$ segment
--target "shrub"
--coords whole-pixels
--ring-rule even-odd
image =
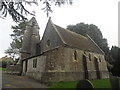
[[[7,61],[2,61],[2,68],[6,68],[7,64]]]
[[[7,64],[8,65],[14,64],[12,63],[14,62],[5,60],[0,62],[0,65],[2,68],[6,68]]]

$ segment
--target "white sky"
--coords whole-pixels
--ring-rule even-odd
[[[53,22],[54,23],[62,27],[66,28],[67,25],[74,24],[75,26],[75,24],[83,22],[87,24],[93,24],[97,25],[100,29],[103,35],[103,37],[107,39],[108,41],[109,46],[110,48],[113,44],[114,45],[118,46],[118,1],[120,0],[74,0],[74,2],[72,6],[68,5],[65,5],[61,7],[53,6],[52,5],[53,13],[51,14],[50,15]],[[8,17],[4,19],[0,19],[0,57],[5,56],[4,51],[10,46],[10,42],[12,41],[10,36],[11,32],[12,34],[11,25],[15,25],[15,22],[12,21],[11,17]],[[41,4],[38,6],[34,6],[30,7],[29,5],[28,9],[32,10],[31,11],[35,10],[36,12],[36,18],[40,28],[40,34],[41,38],[44,31],[46,24],[48,20],[48,19],[45,12],[41,10]],[[29,19],[33,16],[28,16],[28,20]]]

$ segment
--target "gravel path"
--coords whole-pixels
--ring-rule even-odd
[[[47,88],[47,86],[46,86],[43,84],[42,84],[39,82],[33,79],[31,79],[25,76],[12,75],[3,73],[2,76],[2,88]]]

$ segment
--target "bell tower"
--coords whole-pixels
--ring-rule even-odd
[[[37,50],[37,44],[41,43],[40,42],[39,27],[37,22],[35,18],[36,17],[32,17],[32,18],[27,24],[26,29],[24,33],[22,46],[21,53],[21,59],[23,59],[33,56],[34,56],[38,53],[36,52]]]

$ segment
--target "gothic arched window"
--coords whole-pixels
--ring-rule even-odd
[[[47,46],[50,46],[50,40],[47,40]]]
[[[91,62],[91,55],[89,53],[89,59]]]
[[[101,63],[101,57],[99,55],[99,60]]]
[[[74,54],[74,60],[77,60],[77,51],[75,49]]]

